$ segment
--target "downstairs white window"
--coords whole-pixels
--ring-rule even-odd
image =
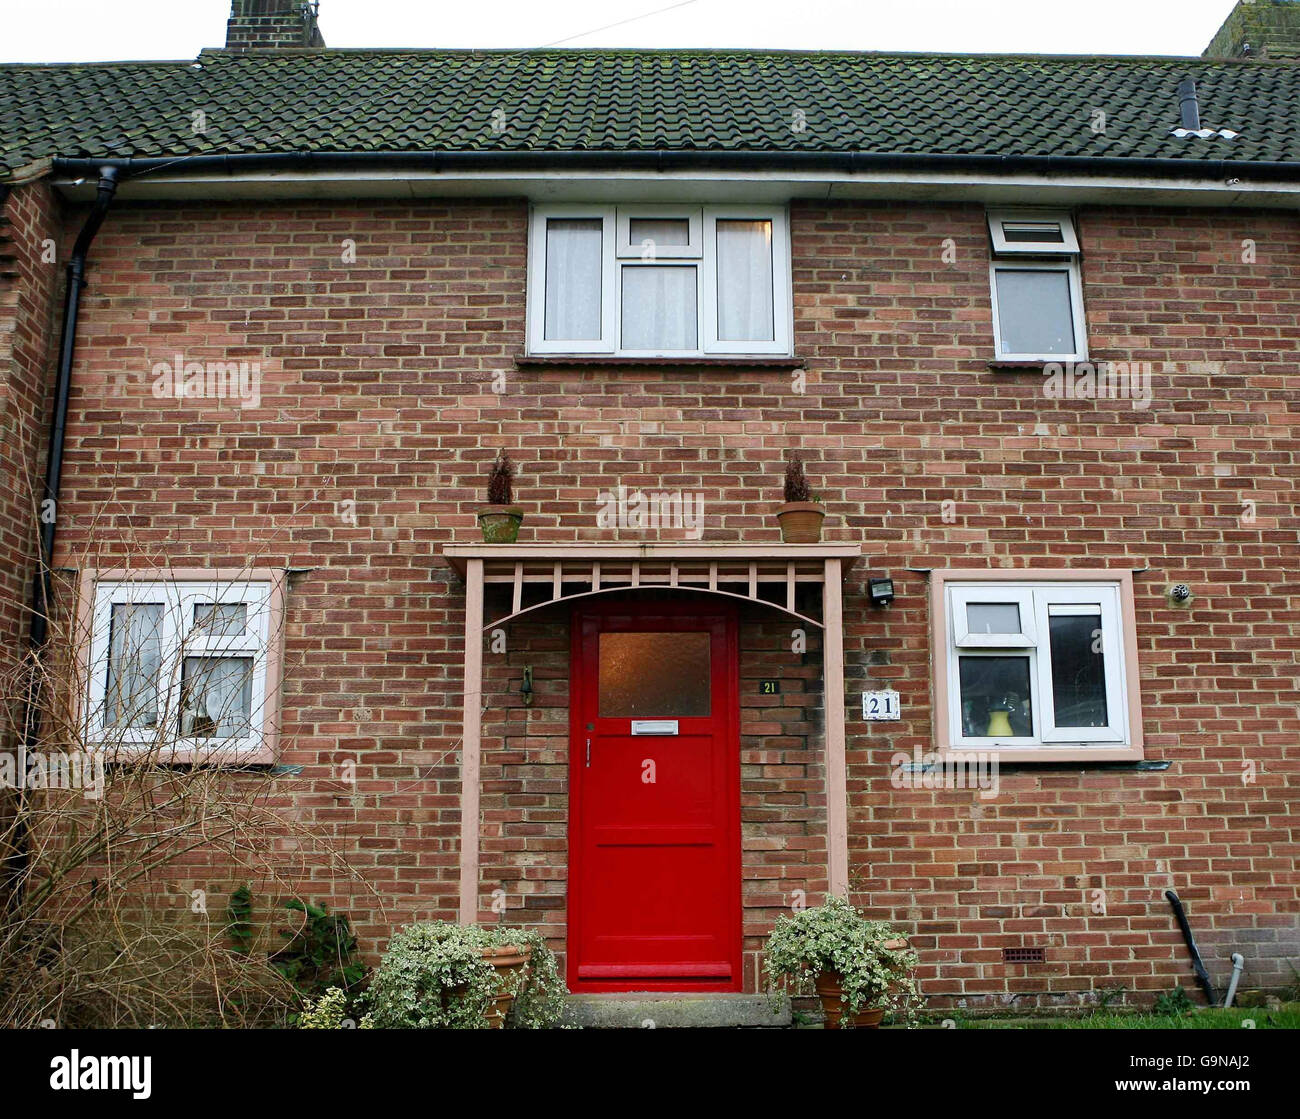
[[[87,660],[88,678],[87,734],[107,751],[155,752],[161,760],[186,760],[218,754],[267,761],[274,745],[273,703],[278,673],[271,668],[277,662],[279,582],[273,579],[173,581],[125,578],[95,581]]]
[[[947,572],[941,576],[943,616],[936,642],[936,671],[944,673],[938,691],[943,744],[957,750],[995,750],[1004,757],[1141,757],[1140,720],[1137,716],[1131,588],[1128,578],[1047,580],[965,578]]]
[[[648,357],[727,355],[789,355],[791,343],[791,312],[788,233],[785,210],[771,207],[609,206],[556,205],[535,207],[531,223],[528,300],[529,348],[531,354],[597,354]]]

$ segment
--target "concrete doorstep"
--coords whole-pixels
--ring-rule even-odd
[[[789,999],[782,997],[779,1001],[768,995],[716,993],[675,993],[630,992],[568,996],[569,1013],[571,1022],[585,1028],[789,1028],[792,1020]]]

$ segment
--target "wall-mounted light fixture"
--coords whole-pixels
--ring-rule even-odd
[[[533,687],[533,672],[531,667],[525,667],[523,671],[523,678],[521,686],[521,692],[525,706],[531,706],[533,699],[534,688]]]
[[[887,577],[868,579],[868,591],[870,600],[873,606],[881,607],[890,605],[894,598],[894,585],[892,579]]]

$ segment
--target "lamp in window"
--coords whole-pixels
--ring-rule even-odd
[[[868,590],[869,598],[873,606],[882,607],[890,605],[894,598],[894,585],[892,579],[887,577],[868,579]]]
[[[1008,693],[1000,699],[993,702],[989,708],[989,722],[985,733],[987,737],[1001,738],[1014,736],[1014,732],[1010,723],[1010,713],[1017,707],[1018,699],[1014,694]]]

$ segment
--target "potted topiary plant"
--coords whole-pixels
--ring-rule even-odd
[[[492,466],[488,484],[487,506],[480,508],[477,518],[485,543],[512,543],[516,541],[523,516],[523,509],[512,504],[512,485],[516,469],[504,449],[497,454]]]
[[[378,1028],[502,1028],[509,1017],[513,1026],[537,1028],[555,1024],[562,1008],[564,991],[552,955],[538,934],[518,929],[459,925],[446,921],[405,927],[393,937],[363,999],[369,1023]]]
[[[823,505],[812,496],[802,460],[797,454],[792,456],[786,464],[784,483],[784,504],[779,507],[776,514],[784,543],[820,543],[825,512]]]
[[[798,995],[814,989],[822,1002],[827,1028],[878,1028],[887,1011],[908,1022],[914,1021],[921,997],[913,974],[918,959],[905,938],[884,922],[868,920],[844,898],[831,895],[823,905],[778,918],[765,950],[765,966],[774,988],[778,982]]]

